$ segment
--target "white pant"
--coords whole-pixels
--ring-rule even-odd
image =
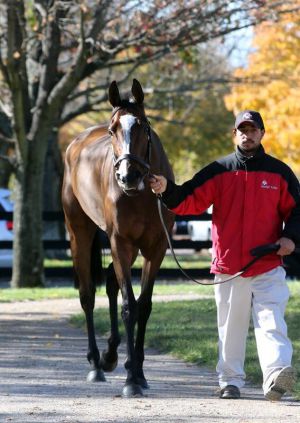
[[[265,391],[270,382],[272,374],[283,367],[291,365],[292,353],[292,345],[287,336],[287,328],[284,318],[285,309],[289,296],[289,291],[285,278],[285,271],[281,266],[255,277],[239,277],[229,282],[215,286],[215,297],[217,308],[217,312],[219,339],[219,360],[216,368],[219,375],[219,383],[221,388],[230,384],[241,388],[245,382],[244,361],[245,357],[246,341],[249,325],[251,308],[259,360],[262,371]],[[215,281],[225,280],[229,275],[215,275]]]

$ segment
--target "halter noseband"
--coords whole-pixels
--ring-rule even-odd
[[[121,161],[126,160],[134,161],[149,171],[150,169],[150,164],[145,161],[137,156],[133,154],[129,153],[119,156],[118,158],[114,157],[114,167],[116,167],[119,165]]]

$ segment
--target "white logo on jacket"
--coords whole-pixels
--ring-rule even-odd
[[[261,188],[268,189],[277,190],[278,188],[277,186],[271,185],[265,180],[264,179],[261,183]]]

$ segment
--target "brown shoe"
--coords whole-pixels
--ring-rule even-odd
[[[239,388],[233,385],[228,385],[220,390],[220,398],[223,399],[239,399],[240,397],[240,392]]]
[[[281,397],[288,391],[290,392],[293,388],[296,381],[296,373],[290,365],[281,369],[275,376],[265,395],[265,398],[270,401],[280,401]]]

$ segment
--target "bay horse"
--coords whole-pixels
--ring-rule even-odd
[[[120,342],[118,323],[117,296],[120,289],[122,296],[121,316],[125,326],[127,353],[125,365],[127,376],[122,392],[123,397],[143,396],[143,390],[149,387],[143,371],[144,353],[144,342],[146,326],[152,307],[152,295],[155,278],[165,254],[167,243],[159,218],[156,199],[150,188],[148,178],[151,173],[162,174],[174,181],[173,172],[158,136],[150,126],[145,114],[143,89],[138,81],[134,78],[131,91],[133,99],[121,99],[118,87],[115,81],[110,84],[108,94],[109,101],[113,108],[109,127],[95,126],[87,129],[71,142],[66,152],[62,199],[66,223],[69,234],[75,277],[75,284],[79,289],[80,302],[85,314],[88,334],[88,347],[87,358],[91,366],[87,377],[88,381],[105,381],[104,371],[113,371],[117,364],[118,358],[117,348]],[[107,270],[106,281],[106,290],[109,300],[111,331],[107,344],[107,348],[100,357],[95,335],[93,315],[97,279],[101,277],[99,227],[106,232],[110,241],[112,261]],[[131,280],[131,267],[140,251],[144,259],[141,280],[141,291],[137,300],[134,295]],[[165,209],[164,218],[170,232],[174,222],[174,215]]]

